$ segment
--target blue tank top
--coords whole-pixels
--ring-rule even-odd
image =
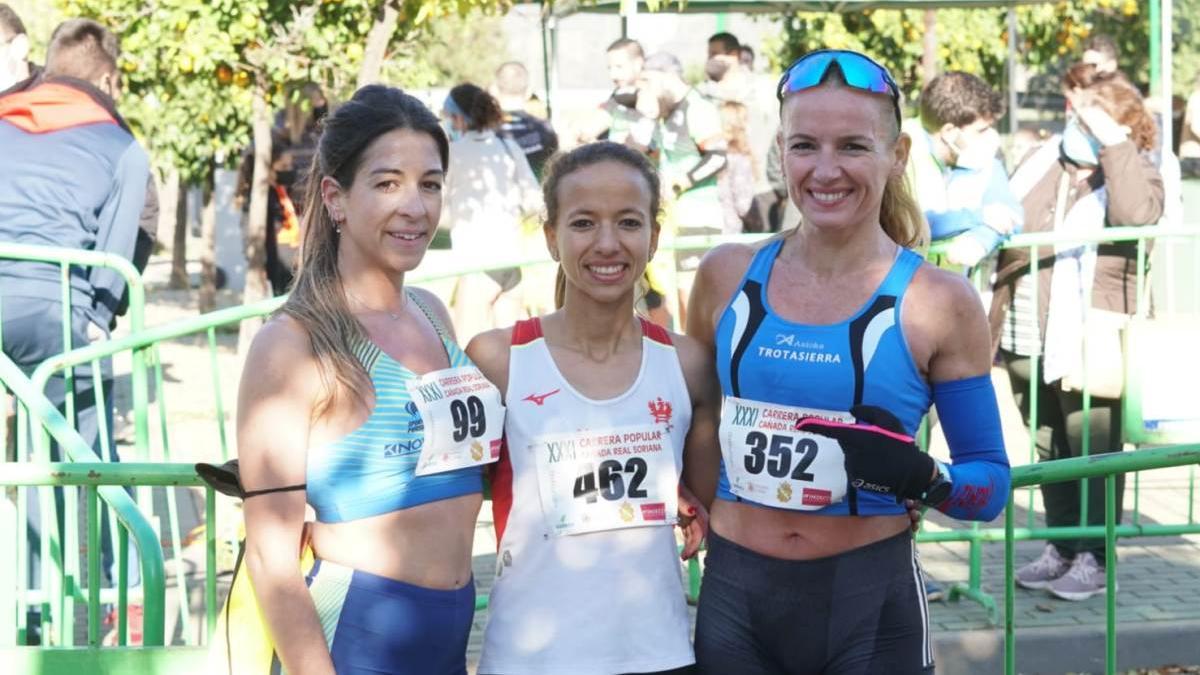
[[[761,249],[754,257],[733,299],[720,317],[716,332],[716,359],[723,395],[797,407],[845,411],[858,404],[881,406],[897,416],[909,434],[914,434],[931,403],[931,390],[914,363],[901,330],[900,311],[905,290],[923,260],[918,254],[902,248],[886,278],[864,306],[844,322],[826,325],[808,325],[787,321],[774,312],[767,301],[767,287],[772,266],[784,242],[780,238]],[[851,489],[845,500],[808,513],[827,515],[888,515],[906,512],[892,497]],[[730,490],[725,465],[721,462],[717,498],[740,501]]]
[[[307,501],[313,507],[319,522],[343,522],[391,512],[430,502],[481,492],[483,483],[482,467],[471,467],[417,477],[415,470],[424,440],[424,422],[406,387],[406,382],[418,376],[368,341],[354,351],[369,374],[375,391],[375,406],[367,420],[359,427],[339,440],[309,449],[307,456]],[[473,365],[464,352],[438,329],[452,368]]]

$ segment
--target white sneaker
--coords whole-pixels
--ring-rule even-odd
[[[1059,598],[1072,601],[1081,601],[1106,591],[1106,577],[1105,570],[1097,561],[1094,555],[1089,552],[1081,552],[1075,558],[1068,572],[1048,585],[1049,592]]]
[[[1029,589],[1043,589],[1048,587],[1052,582],[1066,574],[1070,568],[1072,563],[1060,555],[1056,547],[1052,544],[1047,544],[1040,557],[1017,570],[1015,574],[1015,581],[1017,585]]]

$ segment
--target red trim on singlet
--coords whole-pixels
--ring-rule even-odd
[[[543,337],[542,328],[540,324],[540,318],[534,317],[529,319],[518,321],[513,327],[512,331],[511,346],[517,346],[527,344]]]
[[[513,472],[507,440],[505,437],[502,441],[500,456],[496,463],[490,464],[488,476],[490,480],[493,505],[493,519],[498,549],[503,537],[513,500],[512,490]],[[528,344],[543,337],[539,317],[534,317],[517,322],[513,327],[511,337],[511,346]]]
[[[664,328],[645,319],[646,318],[639,317],[642,329],[643,335],[651,340],[672,347],[673,343],[668,332]]]
[[[498,553],[512,505],[513,471],[506,439],[502,439],[501,451],[498,461],[490,465],[489,475],[493,505],[492,510]]]

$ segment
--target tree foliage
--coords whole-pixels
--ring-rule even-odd
[[[1018,60],[1030,71],[1032,88],[1057,88],[1059,72],[1081,54],[1083,42],[1092,34],[1105,33],[1116,39],[1121,52],[1121,68],[1136,82],[1146,85],[1149,80],[1149,28],[1148,3],[1131,0],[1077,0],[1018,7]],[[924,10],[864,10],[841,14],[801,12],[782,17],[783,29],[776,54],[780,68],[807,51],[822,47],[859,49],[874,56],[891,68],[911,101],[923,86],[921,66]],[[936,12],[939,70],[960,70],[971,72],[1002,88],[1006,84],[1007,21],[1005,8],[941,9]],[[1199,48],[1191,36],[1200,23],[1200,0],[1176,0],[1174,30],[1176,49],[1174,55],[1176,93],[1189,91],[1197,68]]]
[[[268,108],[279,108],[307,82],[318,82],[336,97],[352,92],[364,54],[364,41],[384,7],[384,0],[154,0],[57,0],[62,15],[92,17],[114,30],[121,39],[123,53],[121,66],[128,94],[121,107],[159,162],[176,166],[187,183],[204,183],[215,166],[232,164],[250,141],[253,99],[256,92],[265,97]],[[506,7],[507,0],[387,0],[400,13],[396,31],[389,41],[391,47],[412,45],[441,17],[459,15],[478,8]]]

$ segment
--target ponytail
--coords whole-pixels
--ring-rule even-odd
[[[883,230],[897,244],[907,248],[922,249],[928,246],[930,239],[929,226],[911,190],[906,172],[889,177],[882,196],[879,220]]]

